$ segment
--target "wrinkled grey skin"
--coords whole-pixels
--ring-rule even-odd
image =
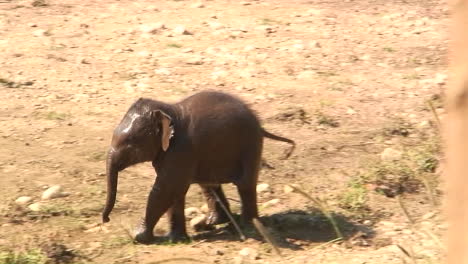
[[[291,143],[292,147],[288,155],[293,151],[295,144],[292,140],[273,135],[265,131],[254,113],[239,99],[220,92],[201,92],[175,104],[168,104],[154,100],[141,98],[131,106],[114,132],[107,160],[107,200],[102,216],[103,222],[107,222],[116,200],[118,173],[128,167],[138,163],[150,161],[155,169],[157,177],[148,198],[146,212],[143,222],[136,236],[136,240],[141,243],[150,243],[154,240],[153,231],[154,227],[162,215],[167,212],[170,225],[169,237],[172,242],[188,239],[186,230],[184,210],[185,196],[190,184],[195,183],[199,184],[208,202],[210,212],[207,223],[211,225],[228,222],[227,215],[216,201],[213,191],[229,210],[229,205],[220,184],[231,183],[236,185],[241,199],[242,207],[241,215],[244,222],[249,223],[254,217],[258,217],[256,194],[256,187],[260,165],[264,137]]]

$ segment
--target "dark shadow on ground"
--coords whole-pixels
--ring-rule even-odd
[[[292,210],[261,217],[259,219],[278,246],[284,248],[301,249],[302,245],[319,244],[325,243],[336,239],[337,235],[332,225],[328,219],[322,212],[314,208],[306,211],[302,210]],[[344,237],[344,240],[364,240],[369,241],[374,236],[374,232],[371,227],[359,224],[338,213],[331,213]],[[240,237],[238,233],[232,225],[227,225],[208,231],[198,233],[191,238],[195,243],[200,240],[213,241],[225,240],[230,241],[239,241]],[[244,233],[247,238],[252,238],[256,240],[264,240],[260,234],[255,230],[253,226],[241,227]],[[239,215],[235,215],[234,218],[239,221]]]

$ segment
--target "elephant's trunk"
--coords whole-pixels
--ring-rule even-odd
[[[109,222],[110,220],[109,216],[114,206],[116,199],[118,180],[118,169],[116,165],[116,152],[112,150],[108,152],[106,168],[107,182],[107,195],[106,204],[102,215],[102,219],[104,223]]]

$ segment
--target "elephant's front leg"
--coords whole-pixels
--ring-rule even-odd
[[[185,195],[189,185],[178,182],[171,182],[170,177],[164,177],[164,175],[158,175],[155,183],[153,186],[148,198],[145,217],[140,229],[135,238],[137,242],[147,244],[154,241],[153,229],[163,214],[174,204],[176,200]]]
[[[170,231],[167,235],[172,243],[183,241],[188,241],[189,239],[186,229],[185,216],[184,210],[185,206],[185,195],[188,187],[182,197],[178,197],[171,207],[169,209],[167,214],[170,226]]]

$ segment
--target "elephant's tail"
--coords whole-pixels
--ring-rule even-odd
[[[292,153],[295,149],[296,145],[295,141],[292,140],[287,138],[275,135],[267,131],[263,128],[262,129],[262,130],[264,137],[275,140],[285,142],[291,144],[291,148],[285,152],[285,156],[282,158],[285,159],[289,158]]]

